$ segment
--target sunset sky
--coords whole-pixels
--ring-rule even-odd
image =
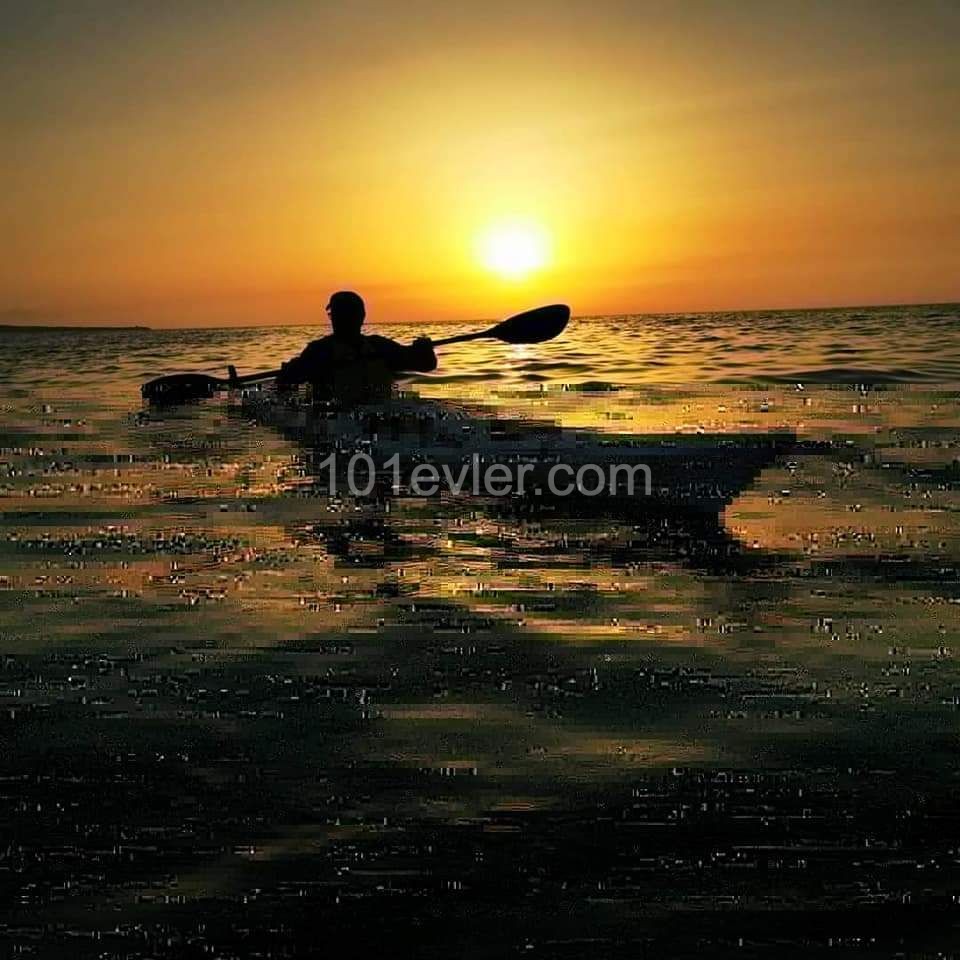
[[[940,2],[508,2],[136,2],[28,1],[2,5],[0,80],[3,256],[0,260],[0,322],[235,324],[323,321],[322,307],[331,289],[357,288],[377,318],[431,320],[491,317],[551,300],[567,300],[578,314],[960,300],[960,2]]]

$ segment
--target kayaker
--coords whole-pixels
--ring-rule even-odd
[[[331,295],[326,309],[332,326],[332,333],[309,343],[300,355],[282,364],[277,381],[278,390],[287,390],[301,383],[311,383],[315,399],[355,400],[387,396],[397,375],[410,372],[428,372],[436,369],[437,361],[432,342],[428,337],[419,337],[409,346],[379,335],[365,335],[361,333],[366,314],[364,300],[354,291],[339,291]]]

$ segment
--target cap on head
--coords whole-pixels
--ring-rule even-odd
[[[352,291],[340,291],[331,295],[327,308],[334,333],[341,336],[355,336],[359,334],[365,317],[365,307],[363,299],[356,293]]]

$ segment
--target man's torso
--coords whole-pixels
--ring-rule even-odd
[[[388,395],[396,375],[403,370],[406,348],[385,337],[373,335],[350,339],[329,335],[310,343],[297,360],[303,379],[312,384],[315,397],[337,397],[343,399],[374,399]]]

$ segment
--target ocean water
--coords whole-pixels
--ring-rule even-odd
[[[823,311],[577,318],[557,342],[527,347],[479,343],[446,348],[437,373],[409,379],[404,390],[498,421],[546,421],[599,445],[608,435],[666,438],[795,435],[801,444],[770,463],[715,516],[630,517],[590,510],[534,517],[482,499],[397,497],[375,502],[323,493],[305,444],[248,417],[227,395],[164,412],[142,407],[139,384],[163,372],[272,369],[321,329],[0,330],[0,943],[25,956],[308,956],[345,937],[343,952],[412,956],[560,956],[811,955],[947,955],[960,941],[960,724],[960,309],[958,305]],[[425,328],[383,324],[375,329],[406,340]]]

